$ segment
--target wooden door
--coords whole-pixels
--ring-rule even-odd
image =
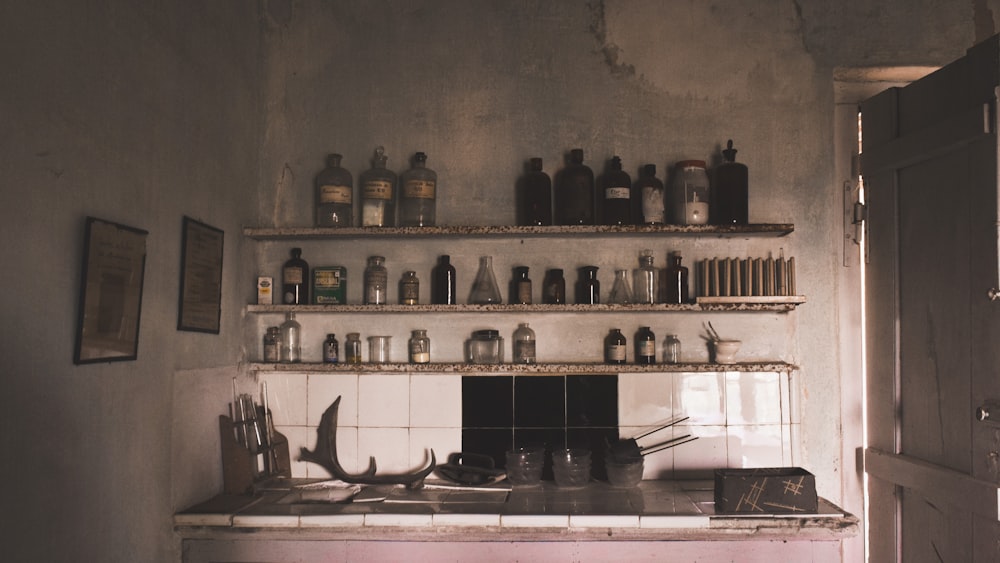
[[[996,37],[969,50],[965,57],[904,88],[887,90],[862,104],[862,172],[867,193],[869,260],[866,280],[868,399],[869,427],[865,463],[869,478],[871,562],[1000,562],[1000,525],[998,521],[998,485],[1000,481],[1000,405],[992,410],[993,421],[978,421],[976,412],[985,417],[992,401],[1000,400],[1000,301],[995,300],[998,278],[998,178],[996,97],[1000,74],[1000,45]]]

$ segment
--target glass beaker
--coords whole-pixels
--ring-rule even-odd
[[[391,349],[390,342],[391,336],[368,336],[369,348],[369,362],[374,363],[386,363],[390,362],[390,355]]]
[[[480,256],[479,268],[470,293],[469,303],[474,304],[498,304],[502,303],[502,297],[493,270],[491,256]]]
[[[627,277],[627,270],[621,269],[615,270],[615,277],[612,289],[608,301],[611,304],[629,304],[633,302],[632,292]]]

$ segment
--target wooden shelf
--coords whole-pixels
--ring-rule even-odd
[[[374,305],[347,304],[343,305],[247,305],[247,312],[254,314],[277,313],[322,313],[326,314],[351,313],[384,314],[415,313],[622,313],[657,312],[789,312],[806,300],[804,296],[782,298],[768,297],[757,303],[753,297],[741,298],[749,301],[704,302],[689,304],[641,304],[617,305],[601,304],[597,305],[581,304],[552,305],[538,304],[525,305],[517,304],[473,305],[464,304],[450,305],[400,305],[396,304]],[[710,300],[720,298],[706,298]]]
[[[640,365],[636,364],[572,363],[502,364],[434,363],[425,364],[389,363],[336,364],[307,362],[293,363],[249,363],[251,371],[266,372],[327,373],[418,373],[472,375],[493,375],[502,374],[535,375],[571,374],[578,375],[614,375],[624,373],[709,372],[787,372],[797,370],[797,366],[781,361],[764,361],[760,362],[743,362],[731,364],[693,363]]]

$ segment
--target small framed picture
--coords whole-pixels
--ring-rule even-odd
[[[177,330],[181,330],[219,334],[220,329],[224,231],[185,216],[183,220],[182,241],[182,256],[179,307]]]

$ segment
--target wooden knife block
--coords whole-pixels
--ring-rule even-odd
[[[224,492],[228,494],[245,494],[254,492],[256,486],[276,477],[291,478],[291,473],[288,440],[283,434],[273,431],[272,445],[260,448],[259,453],[254,453],[236,439],[236,423],[227,415],[220,415],[219,423],[224,479]],[[257,471],[258,464],[257,457],[263,455],[263,470]]]

